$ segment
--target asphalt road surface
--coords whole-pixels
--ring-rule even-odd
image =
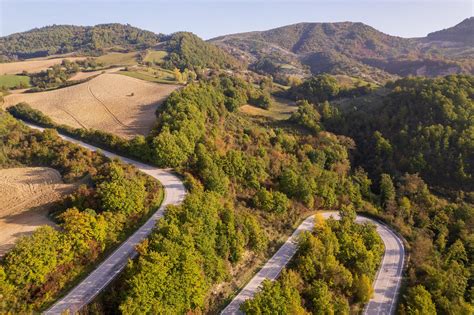
[[[381,265],[375,279],[374,286],[374,295],[364,309],[364,314],[373,315],[393,315],[395,312],[403,270],[405,253],[403,243],[400,238],[385,225],[377,221],[361,216],[357,216],[356,222],[370,222],[376,225],[376,230],[381,237],[385,246],[385,250]],[[310,216],[299,225],[292,235],[268,261],[263,267],[228,305],[221,313],[222,315],[233,314],[243,314],[239,309],[240,305],[246,300],[252,298],[259,289],[264,279],[275,280],[297,251],[297,239],[299,234],[304,231],[311,231],[314,224],[314,216]],[[337,212],[327,212],[322,214],[326,218],[331,216],[335,218],[340,218]]]
[[[178,177],[168,170],[160,169],[122,157],[112,153],[74,139],[61,135],[63,139],[74,143],[93,151],[99,150],[106,156],[110,158],[118,158],[124,162],[133,165],[143,172],[157,179],[163,185],[165,193],[164,199],[159,209],[132,235],[124,242],[92,272],[65,296],[59,300],[43,314],[61,314],[68,311],[73,314],[89,303],[114,279],[126,265],[129,259],[136,256],[135,246],[147,237],[152,231],[155,226],[156,221],[161,218],[167,205],[181,203],[185,197],[186,191],[182,182]],[[35,129],[43,130],[44,129],[27,123],[28,126]]]

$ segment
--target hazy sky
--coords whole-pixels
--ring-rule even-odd
[[[177,31],[191,31],[206,39],[225,34],[255,30],[264,30],[284,25],[300,22],[323,22],[354,21],[366,23],[388,34],[406,37],[421,37],[430,32],[452,26],[473,15],[474,0],[367,0],[363,1],[351,0],[308,0],[304,1],[278,0],[190,0],[186,1],[176,0],[140,0],[136,1],[102,0],[97,1],[85,0],[56,0],[50,1],[28,0],[0,0],[0,35],[4,36],[9,34],[47,25],[58,24],[92,25],[113,22],[126,23],[155,32],[168,34]]]

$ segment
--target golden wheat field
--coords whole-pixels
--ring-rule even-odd
[[[48,68],[54,65],[59,64],[65,59],[72,61],[87,59],[84,57],[68,57],[66,58],[39,59],[32,60],[15,62],[5,63],[0,63],[0,74],[17,74],[25,71],[29,73],[34,73],[39,72]]]
[[[105,73],[86,82],[65,88],[45,92],[12,94],[5,97],[4,108],[22,102],[26,102],[32,107],[41,111],[50,117],[56,122],[78,128],[92,128],[116,134],[128,138],[141,134],[145,135],[150,131],[156,119],[155,112],[157,108],[166,98],[172,92],[180,86],[176,85],[152,83],[122,75]]]
[[[55,225],[47,217],[49,207],[63,195],[71,192],[75,188],[75,184],[64,184],[59,173],[54,169],[43,167],[28,167],[22,168],[0,169],[0,257],[6,253],[14,244],[18,237],[29,234],[41,225]]]

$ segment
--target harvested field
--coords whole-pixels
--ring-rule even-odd
[[[73,184],[64,184],[59,173],[54,169],[43,167],[28,167],[22,168],[0,169],[0,257],[4,255],[8,249],[12,247],[18,237],[32,233],[38,227],[44,225],[54,225],[54,223],[48,219],[47,214],[52,203],[59,200],[62,195],[72,192],[76,186]]]
[[[150,131],[156,119],[155,112],[157,108],[166,98],[170,93],[180,86],[174,85],[153,83],[117,74],[103,74],[86,82],[65,88],[45,92],[33,93],[12,94],[5,97],[4,108],[22,102],[26,102],[32,107],[41,111],[50,117],[57,123],[64,124],[77,128],[93,128],[112,133],[128,138],[141,134],[145,135]]]
[[[72,61],[87,59],[84,57],[68,57],[66,58],[59,58],[34,60],[20,61],[21,62],[1,63],[0,66],[0,74],[17,74],[23,71],[27,71],[29,73],[34,73],[39,72],[48,68],[54,65],[59,64],[65,59]]]

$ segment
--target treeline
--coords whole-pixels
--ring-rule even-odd
[[[288,269],[283,271],[278,280],[273,282],[265,280],[261,291],[256,294],[252,299],[246,301],[241,307],[245,314],[346,314],[360,312],[364,304],[368,302],[373,293],[372,284],[383,254],[384,248],[382,241],[373,225],[367,224],[359,225],[354,222],[356,215],[353,209],[347,207],[340,211],[341,220],[337,221],[332,219],[326,220],[320,215],[316,215],[314,228],[312,232],[306,232],[299,236],[298,250]]]
[[[2,167],[27,165],[32,166],[48,166],[59,170],[65,180],[71,182],[90,175],[90,185],[81,185],[77,191],[63,199],[56,207],[53,218],[58,225],[58,229],[47,226],[39,228],[30,236],[21,238],[0,262],[0,313],[26,313],[39,311],[55,300],[64,289],[89,270],[91,266],[100,260],[102,254],[125,239],[127,235],[138,227],[147,216],[151,209],[158,206],[162,198],[162,189],[156,181],[138,172],[135,168],[111,161],[98,154],[61,140],[54,130],[36,131],[26,128],[2,110],[0,114],[0,161]]]
[[[154,33],[136,28],[129,25],[117,24],[100,24],[102,25],[90,26],[56,25],[33,29],[27,32],[19,33],[14,34],[0,38],[0,55],[5,59],[10,60],[23,59],[75,52],[82,52],[95,54],[102,53],[103,50],[118,47],[125,49],[143,49],[151,47],[157,44],[160,40],[161,36]]]

